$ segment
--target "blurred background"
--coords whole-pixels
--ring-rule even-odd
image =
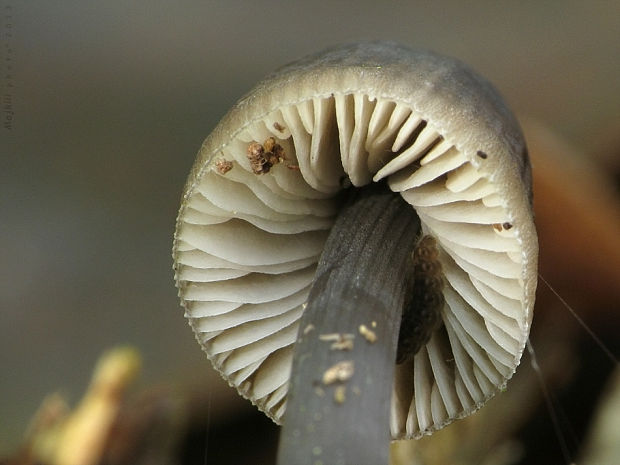
[[[120,343],[135,346],[142,357],[142,373],[130,392],[134,399],[192,399],[204,414],[177,444],[193,442],[202,454],[205,433],[210,435],[211,463],[234,463],[240,452],[228,438],[246,434],[242,428],[256,423],[267,439],[264,445],[246,443],[255,463],[271,463],[278,430],[215,375],[184,320],[173,283],[170,252],[177,208],[185,178],[201,143],[230,106],[261,77],[288,62],[331,45],[363,39],[391,39],[413,47],[426,48],[462,59],[494,83],[523,123],[538,174],[535,196],[541,239],[541,274],[567,299],[617,355],[620,301],[620,219],[618,197],[620,165],[620,3],[611,1],[500,2],[496,1],[379,2],[362,0],[327,2],[248,1],[164,2],[2,0],[0,81],[3,111],[0,132],[0,427],[0,458],[14,452],[45,396],[57,391],[73,406],[87,387],[95,362],[104,351]],[[572,431],[572,456],[585,453],[597,407],[609,388],[613,364],[541,283],[533,336],[546,377]],[[519,424],[532,428],[509,433],[521,446],[519,457],[532,463],[564,463],[530,366],[526,361],[515,382],[520,410],[532,413]],[[528,448],[528,434],[545,446],[538,450]]]

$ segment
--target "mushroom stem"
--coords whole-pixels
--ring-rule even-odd
[[[356,465],[388,463],[390,435],[389,423],[391,398],[400,322],[405,296],[410,287],[411,253],[420,229],[420,221],[412,207],[383,183],[378,183],[354,191],[339,215],[330,233],[318,266],[306,309],[301,319],[299,336],[294,357],[286,410],[278,454],[278,465],[288,465],[314,463]],[[338,341],[353,341],[338,345]]]

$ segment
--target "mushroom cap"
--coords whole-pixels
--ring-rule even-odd
[[[173,251],[175,277],[181,302],[197,339],[215,367],[230,384],[278,423],[284,414],[294,345],[316,265],[338,209],[337,193],[350,183],[359,187],[386,178],[391,189],[399,193],[418,212],[424,234],[436,238],[443,273],[445,304],[441,311],[442,324],[413,359],[396,367],[390,428],[393,439],[415,437],[432,432],[476,410],[507,383],[519,363],[529,332],[537,280],[537,237],[532,218],[530,165],[520,127],[492,85],[458,61],[426,51],[414,51],[391,42],[346,45],[291,63],[262,81],[233,107],[203,143],[185,187],[175,233]]]

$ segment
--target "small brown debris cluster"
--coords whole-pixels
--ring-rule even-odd
[[[283,132],[286,128],[283,126],[278,122],[274,122],[273,126],[274,128],[275,129],[280,132]]]
[[[354,335],[347,333],[332,333],[328,334],[324,334],[319,336],[319,340],[323,341],[332,342],[330,349],[333,350],[352,350],[354,345]]]
[[[315,326],[313,324],[309,324],[304,328],[303,333],[305,336],[315,329]]]
[[[354,339],[345,339],[334,342],[330,347],[331,350],[352,350],[354,345],[353,340]]]
[[[248,145],[247,152],[247,157],[250,163],[253,173],[258,175],[268,173],[273,166],[286,160],[284,148],[278,143],[274,137],[270,137],[265,140],[263,144],[253,141]]]
[[[366,325],[362,324],[359,328],[360,333],[368,342],[372,343],[376,342],[377,338],[376,333],[367,327]],[[375,325],[376,327],[376,322]]]
[[[217,172],[223,175],[230,171],[233,167],[233,163],[234,162],[223,159],[217,159],[215,163],[215,165]]]
[[[499,232],[501,232],[504,230],[508,230],[512,228],[513,227],[512,223],[509,222],[505,222],[501,224],[500,223],[496,223],[492,225],[495,230]]]
[[[328,385],[332,384],[336,382],[344,382],[348,380],[353,376],[354,372],[354,365],[353,361],[347,360],[337,363],[331,367],[326,370],[323,375],[323,384]]]

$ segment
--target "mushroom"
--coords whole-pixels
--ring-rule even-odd
[[[186,183],[176,227],[173,250],[175,277],[182,305],[197,339],[216,369],[236,389],[279,424],[288,406],[291,371],[298,341],[310,341],[343,361],[352,359],[351,378],[339,382],[336,412],[365,391],[363,381],[354,382],[362,367],[354,351],[378,350],[386,338],[394,341],[391,356],[394,361],[401,317],[399,360],[388,363],[393,383],[384,380],[391,395],[385,435],[394,439],[419,438],[473,412],[504,387],[518,365],[529,333],[537,279],[537,237],[533,222],[530,165],[520,127],[492,85],[458,61],[425,51],[414,51],[390,42],[345,45],[292,63],[262,81],[227,113],[203,144]],[[406,309],[383,319],[370,317],[342,331],[355,335],[352,351],[333,350],[321,337],[323,329],[314,321],[302,321],[312,304],[308,297],[324,273],[315,274],[320,256],[326,264],[324,247],[346,204],[342,193],[372,185],[389,185],[389,197],[412,215],[397,228],[386,227],[385,235],[398,228],[402,237],[394,246],[400,256],[390,277],[402,283],[405,306],[430,301],[428,315],[417,316]],[[312,385],[317,398],[329,388],[318,380]],[[373,273],[373,258],[369,258],[363,271]],[[391,243],[393,236],[385,236],[375,244]],[[391,297],[382,295],[373,300],[383,303]],[[394,213],[392,220],[397,221],[406,214]],[[366,337],[357,331],[363,323]],[[416,330],[419,319],[426,321]]]

